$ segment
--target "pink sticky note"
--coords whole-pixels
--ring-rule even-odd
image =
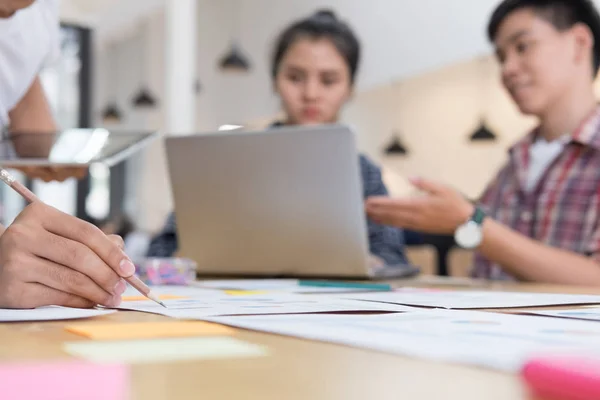
[[[522,370],[522,377],[533,393],[541,398],[561,400],[600,400],[600,360],[580,357],[559,356],[555,357],[535,358],[526,363]]]
[[[117,365],[105,365],[77,362],[67,363],[19,364],[6,364],[0,365],[0,391],[2,399],[37,400],[41,399],[50,400],[127,400],[129,396],[129,370],[127,366]]]

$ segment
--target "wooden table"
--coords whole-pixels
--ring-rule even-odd
[[[516,400],[528,398],[517,376],[465,366],[437,363],[342,346],[237,329],[235,337],[248,342],[268,346],[269,356],[245,359],[205,360],[165,364],[136,365],[132,369],[132,400],[227,399],[243,400],[260,399],[315,399],[408,399]],[[87,340],[62,329],[68,322],[0,324],[0,362],[25,361],[42,361],[70,358],[61,349],[61,344],[66,341]],[[598,293],[598,289],[534,285],[498,284],[479,284],[472,281],[445,279],[435,281],[424,277],[405,282],[400,285],[469,289],[537,291],[563,293]],[[161,316],[132,312],[118,313],[79,322],[90,323],[97,321],[156,321],[168,319]]]

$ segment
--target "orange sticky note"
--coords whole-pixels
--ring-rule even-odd
[[[144,296],[140,295],[141,296],[124,296],[122,297],[122,301],[126,302],[133,301],[151,301],[151,300]],[[160,295],[157,297],[161,300],[162,300],[185,299],[189,297],[184,296],[170,295],[166,294],[164,295]]]
[[[168,321],[164,322],[148,322],[93,324],[77,324],[66,326],[66,331],[97,340],[145,339],[152,338],[181,337],[206,336],[216,336],[229,335],[233,334],[234,330],[227,327],[212,323],[196,321]]]
[[[228,295],[237,296],[244,296],[259,295],[263,294],[268,293],[268,291],[262,290],[224,290],[224,293]]]

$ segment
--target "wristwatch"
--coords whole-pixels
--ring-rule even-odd
[[[477,206],[473,214],[468,221],[458,227],[454,235],[455,242],[461,247],[465,249],[474,249],[480,245],[483,237],[482,227],[483,221],[486,216],[484,212]]]

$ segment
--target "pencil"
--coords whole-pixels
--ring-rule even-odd
[[[30,203],[36,202],[40,201],[38,197],[26,187],[19,182],[7,171],[3,168],[0,167],[0,179]],[[136,276],[134,275],[124,278],[128,283],[146,297],[166,308],[167,308],[163,302],[159,300],[157,296],[153,294],[150,288]]]

